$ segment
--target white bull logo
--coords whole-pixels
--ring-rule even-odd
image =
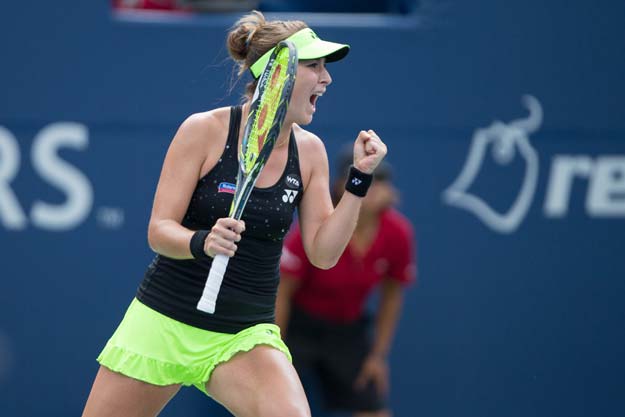
[[[539,128],[542,122],[542,108],[538,100],[532,96],[528,95],[523,96],[523,102],[529,111],[529,116],[525,119],[516,120],[506,124],[496,121],[486,128],[476,130],[473,137],[470,151],[464,166],[458,178],[443,193],[443,199],[447,204],[468,210],[474,214],[492,229],[501,233],[511,233],[515,231],[524,218],[532,202],[536,188],[539,170],[539,163],[537,153],[531,145],[528,136]],[[507,212],[500,214],[479,197],[468,192],[469,188],[479,173],[488,148],[492,143],[492,158],[500,165],[510,164],[518,154],[525,160],[526,166],[523,182],[517,197]]]

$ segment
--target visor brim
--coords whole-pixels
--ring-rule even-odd
[[[326,62],[335,62],[342,59],[349,53],[350,45],[326,41],[319,39],[317,35],[309,28],[305,28],[286,39],[291,40],[296,46],[299,60],[308,60],[313,59],[326,58]],[[254,78],[258,78],[264,69],[268,62],[273,48],[268,51],[249,68]]]
[[[344,58],[349,53],[350,45],[341,44],[318,39],[313,42],[305,46],[298,50],[298,59],[303,60],[325,58],[327,62],[335,62]]]

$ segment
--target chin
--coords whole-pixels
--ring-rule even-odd
[[[313,118],[313,114],[302,113],[302,114],[297,115],[295,123],[296,123],[301,126],[305,126],[310,124],[312,122]]]
[[[313,117],[312,115],[305,118],[299,123],[298,124],[302,126],[306,126],[312,123]]]

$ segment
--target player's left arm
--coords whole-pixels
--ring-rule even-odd
[[[328,269],[335,265],[342,254],[352,235],[358,219],[362,198],[348,192],[344,193],[335,209],[332,205],[329,188],[329,171],[327,154],[324,146],[320,139],[311,133],[302,130],[304,140],[299,141],[303,151],[301,161],[309,174],[305,186],[305,190],[299,209],[303,244],[310,262],[315,266],[322,269]],[[361,131],[354,144],[354,166],[363,172],[371,174],[386,154],[386,146],[373,131]]]

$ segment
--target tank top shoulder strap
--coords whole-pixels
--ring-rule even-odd
[[[291,129],[289,144],[288,158],[288,162],[287,162],[289,170],[293,171],[300,176],[300,169],[298,149],[295,137],[294,131]]]
[[[290,147],[289,152],[289,159],[294,159],[298,162],[299,158],[297,146],[295,136],[293,129],[292,129],[290,134],[289,147]]]
[[[229,130],[226,144],[228,149],[236,155],[238,147],[238,140],[240,128],[241,119],[242,115],[242,107],[239,105],[231,107],[230,117],[229,124]]]

